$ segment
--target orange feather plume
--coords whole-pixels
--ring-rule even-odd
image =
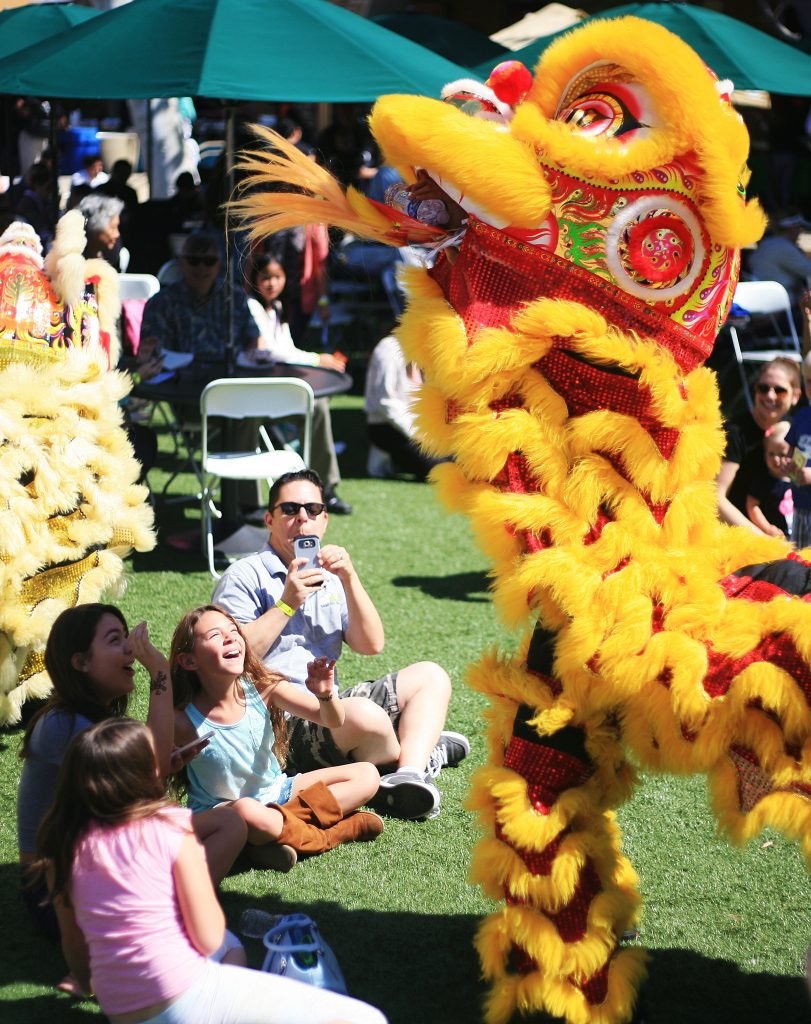
[[[352,186],[345,192],[331,174],[277,133],[254,124],[253,130],[259,140],[267,144],[267,148],[246,152],[236,168],[246,175],[239,187],[240,197],[229,204],[230,212],[240,224],[247,226],[252,241],[281,230],[306,224],[327,223],[363,237],[394,246],[416,243],[440,243],[448,234],[440,228],[424,224],[382,204],[369,200]]]

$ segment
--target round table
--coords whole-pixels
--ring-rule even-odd
[[[132,394],[138,398],[181,405],[199,405],[200,395],[207,384],[216,379],[293,377],[306,381],[311,387],[316,398],[345,393],[351,389],[353,381],[349,374],[323,368],[276,362],[272,364],[250,367],[236,366],[232,374],[227,374],[224,361],[193,362],[185,367],[175,370],[170,378],[154,383],[143,381],[133,388]]]

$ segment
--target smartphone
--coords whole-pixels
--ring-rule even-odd
[[[307,564],[300,567],[299,571],[320,568],[317,559],[320,549],[320,539],[315,536],[301,536],[294,538],[293,543],[294,553],[296,558],[303,558],[307,559]]]
[[[181,756],[189,752],[196,747],[200,746],[212,738],[215,734],[213,730],[210,730],[206,733],[205,733],[189,743],[176,749],[172,752],[172,756]]]

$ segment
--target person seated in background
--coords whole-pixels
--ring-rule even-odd
[[[264,253],[253,257],[248,276],[248,305],[260,335],[256,351],[257,361],[263,357],[273,361],[310,366],[318,366],[341,372],[345,370],[346,358],[337,354],[309,352],[296,347],[284,315],[285,272],[280,262],[270,254]],[[329,511],[338,514],[351,514],[351,506],[336,496],[336,490],[341,481],[334,441],[328,397],[315,400],[312,422],[312,465],[324,483],[326,504]]]
[[[407,363],[396,336],[390,333],[378,342],[369,359],[365,385],[365,407],[370,448],[366,471],[373,477],[384,478],[396,471],[415,474],[421,482],[438,461],[424,454],[416,441],[415,415],[412,406],[417,390],[423,382],[421,372],[416,363]]]
[[[71,186],[86,184],[90,185],[94,189],[103,184],[109,180],[109,176],[103,169],[103,162],[100,153],[86,154],[82,161],[82,170],[75,172],[71,177]]]
[[[254,652],[299,689],[306,686],[307,666],[315,657],[338,661],[345,644],[361,655],[377,655],[384,649],[384,632],[380,615],[363,585],[348,551],[335,544],[323,545],[312,567],[295,553],[294,540],[300,537],[324,539],[329,519],[320,478],[310,469],[283,474],[271,485],[265,522],[270,535],[263,549],[232,564],[215,587],[212,600],[235,617]],[[459,733],[443,731],[452,687],[447,672],[435,662],[420,661],[376,680],[366,681],[338,694],[346,709],[341,727],[328,729],[301,718],[290,718],[288,764],[296,772],[359,761],[370,761],[384,773],[374,805],[404,819],[434,818],[440,811],[440,794],[434,782],[442,767],[457,765],[470,751],[469,741]]]
[[[763,463],[763,442],[765,431],[787,417],[800,398],[800,373],[796,362],[786,356],[778,356],[762,367],[754,388],[754,403],[751,411],[747,409],[724,423],[726,446],[716,483],[719,519],[729,525],[746,526],[756,533],[762,532],[746,515],[746,497],[749,492],[749,481],[752,474]]]
[[[154,362],[154,353],[166,349],[173,351],[193,353],[197,357],[220,359],[224,358],[228,329],[226,281],[220,276],[222,264],[217,236],[204,232],[195,232],[185,239],[180,258],[181,280],[164,286],[146,303],[141,328],[139,356],[144,349],[144,358],[152,359],[150,376],[160,371],[161,365]],[[248,308],[247,297],[241,290],[235,290],[233,300],[234,352],[256,348],[260,333]]]
[[[192,353],[196,359],[223,359],[228,336],[227,283],[220,275],[221,265],[218,237],[212,233],[196,232],[185,238],[180,259],[181,280],[164,286],[149,299],[144,309],[135,370],[142,380],[149,380],[163,369],[163,350]],[[259,331],[248,308],[246,295],[241,288],[233,291],[233,353],[256,349],[259,339]],[[258,481],[239,481],[237,488],[238,500],[243,509],[254,509],[262,501],[261,486]],[[238,426],[234,440],[235,445],[242,450],[253,449],[257,438],[258,421],[246,418]]]
[[[801,293],[811,282],[811,258],[802,251],[797,244],[800,234],[811,230],[811,225],[799,211],[792,211],[777,219],[772,225],[772,233],[760,241],[749,259],[749,270],[756,279],[764,281],[776,281],[785,287],[793,306],[798,306]]]
[[[117,270],[119,270],[121,216],[124,205],[120,199],[94,192],[81,200],[77,207],[85,218],[86,244],[84,254],[85,258],[102,258]]]

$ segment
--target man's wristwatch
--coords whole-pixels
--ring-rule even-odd
[[[285,602],[281,600],[277,600],[274,605],[274,607],[279,609],[282,613],[288,617],[292,617],[295,613],[295,609]]]

